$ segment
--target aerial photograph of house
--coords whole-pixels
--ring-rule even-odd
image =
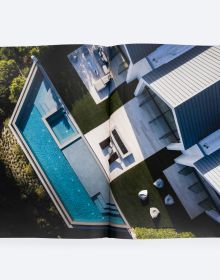
[[[205,46],[162,44],[128,44],[113,46],[88,45],[61,45],[34,47],[0,47],[0,174],[2,181],[0,200],[2,225],[0,231],[0,237],[40,237],[85,238],[112,237],[130,239],[220,237],[220,120],[220,46]]]

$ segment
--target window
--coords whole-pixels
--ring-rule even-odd
[[[180,174],[186,176],[192,173],[193,171],[194,170],[190,167],[187,166],[185,167],[179,171],[177,172]]]
[[[203,191],[204,191],[202,184],[200,182],[196,182],[196,183],[190,186],[189,189],[190,190],[195,193],[199,193]]]

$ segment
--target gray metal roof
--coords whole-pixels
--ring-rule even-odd
[[[166,103],[172,107],[175,107],[182,103],[188,99],[194,96],[219,80],[220,80],[220,46],[206,47],[208,46],[199,46],[193,48],[175,59],[151,72],[144,76],[144,79],[149,85]]]
[[[198,170],[205,178],[216,190],[220,192],[220,149],[209,156],[206,156],[195,163],[195,166]]]
[[[129,54],[129,56],[132,62],[135,63],[144,58],[145,58],[156,49],[160,46],[162,45],[160,44],[126,44],[126,47]]]

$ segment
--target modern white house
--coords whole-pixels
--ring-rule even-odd
[[[195,170],[200,182],[211,196],[216,207],[215,209],[207,209],[205,212],[219,223],[220,197],[220,113],[219,107],[220,101],[220,47],[215,46],[211,47],[202,46],[200,47],[192,47],[182,54],[145,75],[141,78],[135,91],[135,96],[141,100],[151,97],[154,98],[157,105],[162,110],[164,106],[170,108],[169,115],[163,114],[166,121],[176,136],[176,141],[167,145],[167,149],[180,151],[181,155],[175,159],[176,165],[191,167]]]

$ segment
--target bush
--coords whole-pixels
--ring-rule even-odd
[[[5,115],[5,113],[3,109],[1,107],[0,109],[0,123],[2,123],[4,119]]]
[[[10,59],[11,60],[0,60],[0,96],[5,96],[8,94],[9,88],[11,82],[15,77],[19,75],[19,70],[17,66],[15,61]]]
[[[9,89],[10,89],[9,99],[12,103],[16,103],[24,86],[25,82],[25,80],[26,80],[24,76],[18,75],[20,76],[15,77],[12,81]]]
[[[179,233],[174,230],[175,229],[168,228],[162,229],[144,228],[135,228],[134,230],[137,238],[140,239],[158,239],[177,238],[192,238],[194,237],[193,233],[189,232],[183,232]]]
[[[35,192],[37,196],[40,200],[44,199],[46,197],[46,193],[42,185],[40,185],[35,188]]]
[[[41,228],[45,228],[49,226],[49,225],[48,221],[44,218],[39,217],[38,219],[37,217],[37,223]]]
[[[31,163],[29,163],[25,164],[25,166],[23,168],[24,173],[29,176],[34,176],[34,171],[31,165],[29,164]]]
[[[4,164],[7,170],[14,178],[18,185],[26,186],[23,188],[21,188],[22,193],[28,195],[33,192],[33,191],[40,183],[33,169],[27,159],[10,130],[7,124],[8,120],[7,118],[4,123],[4,128],[2,131],[0,139],[0,158]]]

